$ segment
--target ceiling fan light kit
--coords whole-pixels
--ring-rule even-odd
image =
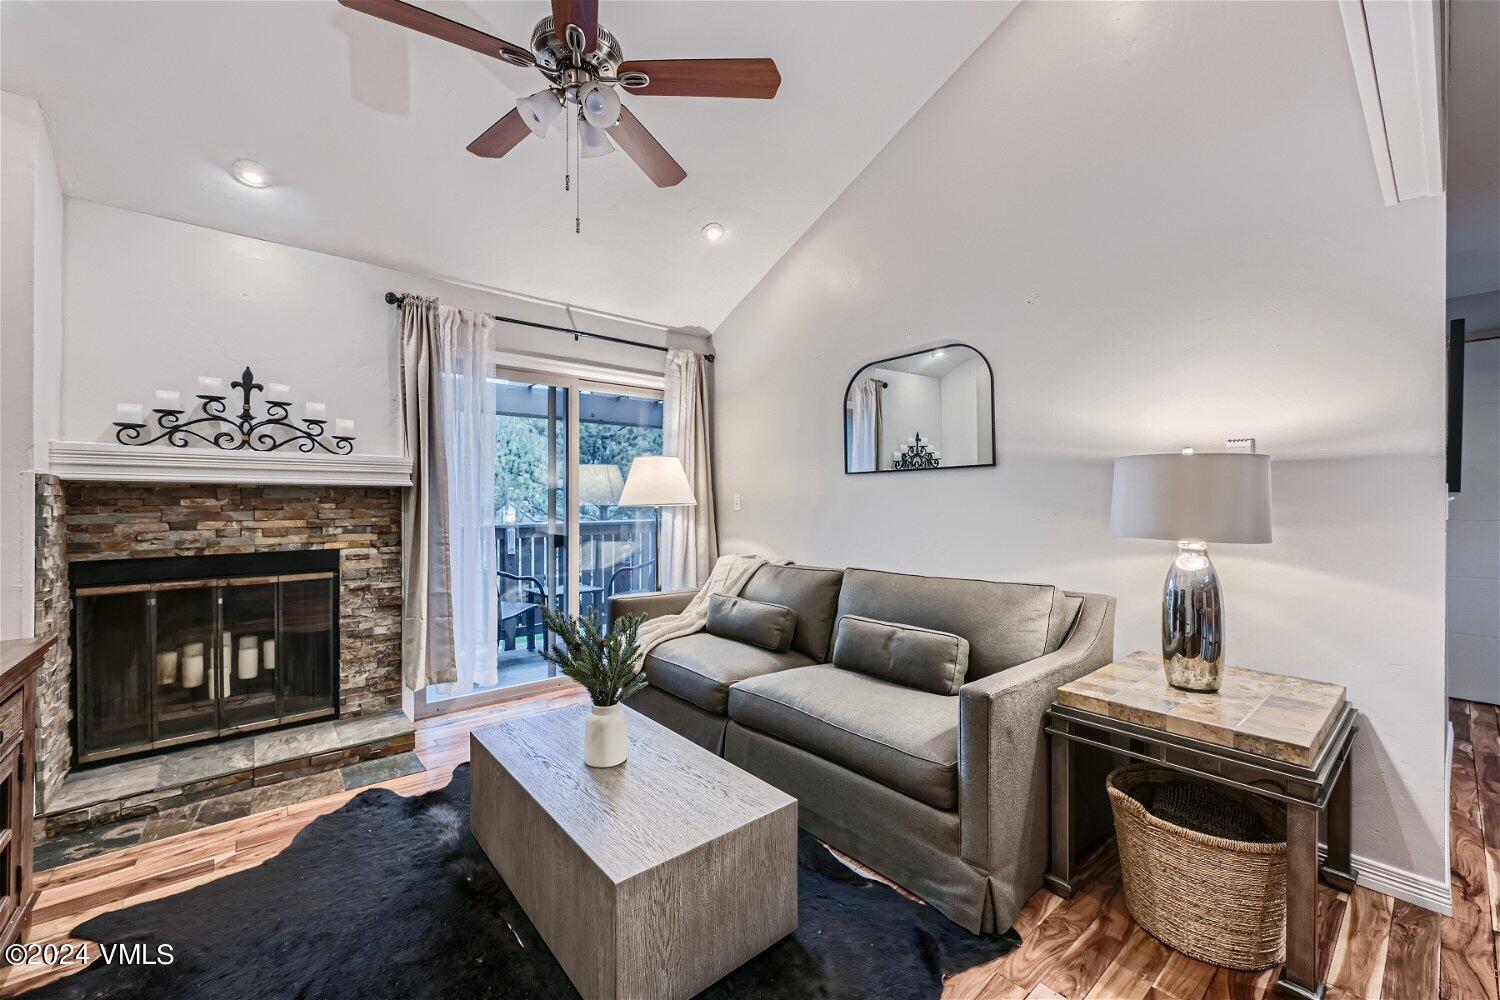
[[[551,0],[552,15],[543,17],[532,30],[530,50],[400,0],[339,0],[344,6],[523,68],[534,68],[546,78],[547,89],[516,101],[516,107],[467,146],[471,154],[488,158],[501,158],[532,133],[543,138],[566,106],[575,106],[581,117],[579,157],[603,156],[614,148],[602,134],[591,136],[585,126],[610,130],[610,137],[658,187],[674,186],[686,177],[685,171],[620,100],[619,87],[642,96],[686,96],[772,99],[782,82],[774,61],[765,58],[625,60],[618,40],[598,22],[598,0]]]

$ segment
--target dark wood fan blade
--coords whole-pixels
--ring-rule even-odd
[[[669,96],[692,96],[771,99],[776,95],[782,80],[773,59],[766,58],[746,59],[695,59],[626,61],[619,66],[618,75],[634,72],[644,73],[649,79],[647,86],[628,89],[631,94]]]
[[[533,66],[536,60],[529,50],[460,23],[399,0],[338,0],[342,5],[401,26],[429,35],[514,64]]]
[[[608,129],[609,135],[646,174],[659,187],[675,186],[687,176],[685,171],[627,108],[622,107],[619,121]]]
[[[565,30],[568,25],[575,25],[583,32],[584,38],[583,53],[592,52],[597,40],[598,10],[597,0],[552,0],[554,34],[566,44]]]
[[[478,156],[490,158],[501,158],[529,135],[530,131],[522,119],[518,110],[513,109],[468,145],[467,150]]]

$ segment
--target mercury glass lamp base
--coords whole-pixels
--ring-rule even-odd
[[[1224,664],[1224,612],[1221,588],[1204,542],[1183,541],[1166,579],[1163,596],[1162,640],[1165,676],[1172,686],[1191,691],[1217,692],[1222,685]]]

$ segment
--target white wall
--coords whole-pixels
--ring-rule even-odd
[[[1159,592],[1172,555],[1169,543],[1112,538],[1107,527],[1112,457],[1128,453],[1222,447],[1229,436],[1254,435],[1274,458],[1275,543],[1214,550],[1226,591],[1230,662],[1344,683],[1363,716],[1355,757],[1355,850],[1372,885],[1438,906],[1447,895],[1443,663],[1444,487],[1443,477],[1444,207],[1440,198],[1383,207],[1337,7],[1331,4],[1078,4],[1023,4],[888,146],[718,329],[718,496],[742,495],[742,512],[720,506],[721,547],[821,563],[1047,582],[1118,597],[1117,652],[1158,647]],[[986,353],[996,373],[998,467],[895,476],[843,476],[838,400],[859,365],[954,339]]]
[[[0,94],[0,305],[0,481],[0,636],[30,636],[33,630],[35,491],[34,472],[46,470],[45,440],[56,430],[58,409],[55,390],[61,346],[61,237],[64,206],[48,135],[36,102],[7,92]]]
[[[568,326],[568,315],[560,308],[400,272],[350,259],[199,227],[69,198],[65,242],[66,275],[61,424],[62,440],[112,441],[115,402],[151,403],[154,389],[178,389],[189,399],[201,374],[235,377],[249,364],[259,382],[288,382],[295,402],[325,401],[329,416],[356,419],[357,451],[371,456],[402,453],[397,310],[383,301],[385,291],[438,295],[449,304],[540,322]],[[661,372],[662,354],[509,325],[497,327],[497,348]],[[703,340],[581,313],[575,324],[582,329],[656,343],[681,340],[702,346]]]
[[[1500,339],[1466,345],[1461,492],[1452,499],[1449,508],[1447,574],[1447,653],[1448,693],[1454,697],[1500,704]]]
[[[950,467],[978,464],[989,460],[992,439],[990,421],[991,405],[988,367],[975,356],[941,377],[942,423],[942,464]]]

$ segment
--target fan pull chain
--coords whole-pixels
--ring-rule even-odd
[[[571,179],[569,171],[572,164],[571,147],[571,118],[566,114],[564,115],[565,129],[565,192],[571,189]]]
[[[575,186],[575,234],[581,234],[581,164],[582,132],[580,127],[580,140],[577,150],[577,173],[579,184]]]

